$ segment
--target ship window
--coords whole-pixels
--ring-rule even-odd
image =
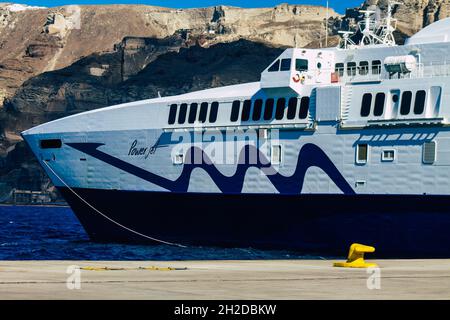
[[[281,145],[272,145],[271,148],[271,163],[277,165],[275,164],[280,164],[282,160],[282,150]]]
[[[176,119],[177,108],[177,104],[172,104],[170,107],[169,113],[168,124],[174,124]]]
[[[252,116],[252,120],[256,121],[260,120],[262,112],[263,99],[258,99],[254,101],[253,112]]]
[[[178,123],[180,124],[184,124],[186,119],[187,110],[187,106],[188,107],[186,103],[184,103],[180,105],[180,109],[178,119]]]
[[[300,109],[299,113],[299,117],[300,119],[304,119],[307,117],[310,103],[310,98],[306,96],[305,96],[301,98]]]
[[[383,93],[377,93],[375,98],[374,111],[374,116],[380,116],[383,114],[385,101],[385,94]]]
[[[217,119],[219,103],[217,102],[212,102],[211,107],[209,118],[209,122],[211,123],[215,123]]]
[[[363,96],[362,100],[361,109],[360,115],[363,117],[367,117],[370,113],[372,100],[372,94],[368,93],[365,93]]]
[[[266,100],[265,105],[264,116],[264,120],[271,120],[273,115],[274,103],[274,99],[270,98]]]
[[[356,66],[356,62],[348,62],[347,65],[347,75],[350,76],[354,76],[356,75],[356,71],[357,67]]]
[[[369,64],[368,61],[360,61],[359,66],[359,74],[362,75],[367,75],[368,73],[369,68]]]
[[[372,62],[372,74],[380,74],[381,72],[381,61],[379,60],[375,60],[373,61]]]
[[[435,141],[431,141],[423,144],[423,159],[422,159],[424,164],[432,164],[435,162],[436,158],[436,143]]]
[[[280,71],[289,71],[291,67],[291,59],[282,59],[281,62]]]
[[[59,139],[46,139],[44,140],[40,140],[40,147],[43,149],[60,148],[61,148],[62,144],[61,140]]]
[[[197,117],[198,103],[192,103],[190,106],[189,116],[188,117],[188,121],[190,124],[194,123]]]
[[[295,118],[297,109],[298,99],[295,97],[291,97],[288,102],[287,119],[291,120]]]
[[[395,150],[391,149],[389,150],[383,150],[382,155],[382,161],[391,162],[395,160]]]
[[[308,60],[306,59],[296,59],[296,71],[308,71]]]
[[[286,106],[286,99],[284,98],[279,98],[277,101],[275,115],[276,120],[280,120],[283,119],[285,106]]]
[[[233,100],[231,114],[230,119],[232,122],[236,122],[237,121],[239,117],[240,107],[240,102],[239,100],[235,100],[234,102]]]
[[[343,77],[344,73],[344,64],[342,63],[336,63],[335,68],[335,72],[341,77]]]
[[[277,72],[279,69],[280,64],[280,60],[279,59],[277,60],[269,67],[268,71],[271,72]]]
[[[363,164],[367,163],[368,157],[368,145],[366,144],[358,144],[357,147],[356,151],[357,153],[356,158],[356,162],[359,164]]]
[[[412,92],[410,91],[404,91],[402,94],[401,100],[400,113],[402,115],[408,115],[410,111],[412,98]]]
[[[420,90],[416,92],[415,102],[414,105],[414,113],[417,115],[422,114],[424,110],[425,104],[425,99],[426,93],[424,90]]]
[[[251,100],[245,100],[243,104],[243,107],[241,116],[241,120],[244,121],[248,121],[250,117],[251,107]]]
[[[206,122],[208,109],[208,104],[207,102],[203,102],[202,104],[201,102],[199,116],[199,121],[202,123]]]
[[[179,153],[181,154],[176,154],[173,159],[173,161],[172,159],[174,165],[179,165],[183,164],[184,160],[184,158],[183,154]]]

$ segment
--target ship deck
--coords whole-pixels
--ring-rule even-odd
[[[448,299],[450,295],[450,259],[447,260],[376,260],[381,269],[380,289],[369,289],[367,283],[369,276],[366,269],[333,268],[331,260],[275,260],[237,261],[43,261],[0,261],[0,299],[195,299],[431,299]],[[83,267],[96,267],[100,270],[81,270],[80,289],[68,289],[66,285],[67,277],[67,267],[72,265]],[[180,268],[180,270],[154,269],[146,270],[138,267]],[[119,270],[102,270],[103,267]]]

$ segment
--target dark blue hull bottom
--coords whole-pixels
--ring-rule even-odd
[[[146,235],[166,241],[189,245],[294,249],[306,254],[335,255],[345,255],[351,243],[357,242],[377,247],[373,256],[403,258],[450,257],[450,196],[354,195],[316,195],[240,194],[233,195],[215,194],[181,194],[165,192],[145,192],[89,189],[74,189],[77,193],[98,210],[123,225]],[[153,243],[148,240],[123,229],[101,216],[66,188],[60,189],[92,240],[102,242]]]

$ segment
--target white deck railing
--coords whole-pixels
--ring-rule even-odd
[[[339,76],[341,82],[365,82],[378,81],[390,79],[405,79],[424,78],[443,77],[450,76],[450,64],[445,61],[442,63],[429,63],[425,64],[421,63],[417,63],[415,70],[409,73],[399,74],[400,73],[390,74],[383,69],[382,66],[376,69],[369,68],[361,71],[358,67],[347,68],[343,70],[343,75]]]

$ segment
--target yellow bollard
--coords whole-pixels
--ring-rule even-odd
[[[366,263],[364,259],[364,253],[371,253],[375,251],[374,247],[356,243],[353,243],[350,247],[348,258],[346,262],[337,262],[332,265],[335,267],[343,267],[358,268],[362,268],[377,267],[377,264],[373,263]]]

